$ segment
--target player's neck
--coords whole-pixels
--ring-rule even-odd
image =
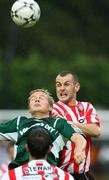
[[[49,114],[48,113],[36,112],[38,113],[33,113],[32,116],[34,118],[40,119],[44,118],[48,118],[49,116]]]
[[[68,106],[75,106],[77,101],[76,98],[77,97],[74,98],[69,100],[65,102],[61,102],[67,105]]]
[[[66,104],[69,106],[75,106],[76,104],[76,100],[71,100],[73,101],[70,101]]]
[[[38,161],[42,160],[46,160],[47,162],[47,156],[40,158],[38,158],[31,156],[31,153],[29,156],[29,161],[36,160],[40,160]]]

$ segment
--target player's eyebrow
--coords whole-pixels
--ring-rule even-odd
[[[72,81],[66,81],[63,83],[70,83],[74,81]],[[55,82],[57,83],[61,83],[63,82],[57,81]]]

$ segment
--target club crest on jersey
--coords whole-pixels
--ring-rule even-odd
[[[85,121],[85,119],[79,119],[79,123],[84,123]]]

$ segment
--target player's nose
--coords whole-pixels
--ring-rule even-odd
[[[60,87],[61,91],[65,90],[65,86],[63,85],[61,85],[61,89]]]
[[[36,100],[35,98],[35,102],[39,102],[39,101],[38,97]]]

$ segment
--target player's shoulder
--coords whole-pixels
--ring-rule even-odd
[[[79,107],[80,111],[81,109],[93,107],[92,103],[89,101],[79,101],[78,100],[77,105]]]
[[[25,116],[19,116],[19,118],[25,120],[30,119],[32,119]]]
[[[55,117],[51,117],[51,115],[48,119],[48,121],[52,123],[56,123],[59,119],[63,119],[61,118],[57,117],[59,118]]]
[[[22,121],[26,121],[30,120],[30,121],[34,119],[35,118],[23,116],[19,116],[18,115],[17,120]]]
[[[49,122],[48,123],[54,127],[54,128],[58,126],[59,127],[63,124],[64,120],[66,123],[66,120],[62,118],[58,117],[49,117]]]
[[[93,104],[89,101],[78,101],[78,104],[86,104],[84,105],[89,104]]]
[[[63,104],[61,101],[55,101],[53,104],[53,108],[55,106],[59,106]]]
[[[61,179],[66,180],[64,179],[70,180],[74,180],[73,176],[72,176],[67,172],[57,167],[58,172],[60,179],[61,180]]]
[[[25,116],[20,116],[16,117],[16,119],[17,123],[16,121],[17,125],[17,127],[19,127],[23,125],[28,123],[28,121],[29,123],[32,118],[29,118]]]

